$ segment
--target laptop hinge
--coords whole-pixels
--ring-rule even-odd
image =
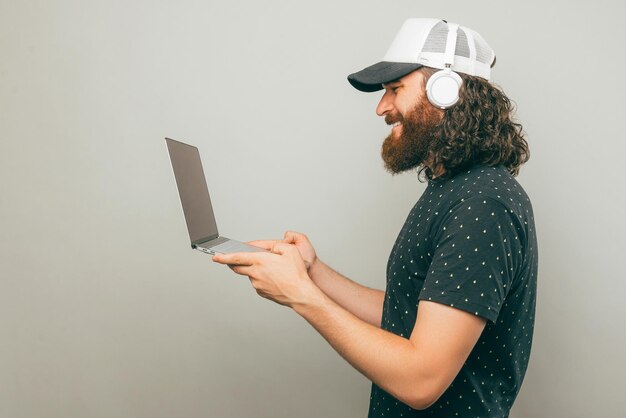
[[[208,237],[196,240],[191,243],[192,250],[193,248],[194,250],[197,246],[197,245],[205,242],[210,241],[219,237],[219,234],[215,234]]]

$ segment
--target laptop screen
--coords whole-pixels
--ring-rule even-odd
[[[218,236],[217,226],[199,153],[196,147],[166,138],[167,145],[177,185],[192,245]]]

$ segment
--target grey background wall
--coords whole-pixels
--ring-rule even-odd
[[[34,1],[0,0],[0,417],[260,417],[365,417],[369,398],[369,382],[350,367],[295,313],[257,297],[247,280],[212,262],[208,256],[190,250],[163,137],[170,136],[199,145],[221,229],[232,237],[247,240],[282,236],[286,228],[308,232],[321,258],[340,271],[367,285],[383,288],[387,254],[409,210],[425,187],[413,174],[391,177],[383,169],[378,150],[389,128],[373,113],[380,94],[360,94],[348,85],[345,76],[381,58],[403,20],[409,16],[440,17],[478,29],[498,53],[494,79],[518,105],[518,115],[527,132],[533,156],[518,178],[533,200],[540,240],[540,275],[536,333],[529,371],[511,417],[618,417],[626,412],[621,380],[626,370],[624,239],[623,132],[624,4],[618,1],[546,2],[286,1]]]

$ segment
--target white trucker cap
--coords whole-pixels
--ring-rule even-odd
[[[412,18],[406,20],[395,37],[387,52],[381,61],[358,72],[349,75],[348,80],[352,86],[361,91],[370,92],[382,90],[382,84],[396,80],[423,66],[441,69],[445,68],[445,56],[449,25],[445,20],[428,18]],[[471,29],[459,25],[452,67],[453,71],[483,78],[489,81],[491,73],[491,68],[495,63],[495,52],[479,34]]]

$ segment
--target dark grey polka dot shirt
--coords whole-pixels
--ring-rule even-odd
[[[503,167],[477,166],[450,179],[430,181],[426,190],[409,214],[390,255],[387,268],[387,283],[381,328],[408,339],[415,324],[419,300],[435,301],[487,319],[487,325],[473,350],[452,384],[435,404],[423,411],[414,410],[373,384],[368,417],[507,417],[520,388],[528,363],[533,333],[536,293],[537,265],[537,246],[532,208],[529,198],[513,176]]]

